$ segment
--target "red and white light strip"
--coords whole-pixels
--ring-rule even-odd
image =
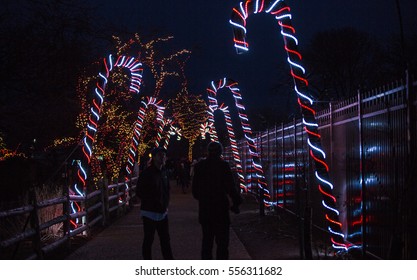
[[[246,192],[248,191],[243,174],[241,159],[239,153],[237,145],[235,133],[233,127],[232,121],[228,107],[223,105],[222,103],[218,109],[218,110],[222,111],[224,115],[225,118],[227,131],[232,151],[232,155],[234,160],[239,180],[239,185],[242,190]]]
[[[174,125],[174,121],[171,119],[165,119],[164,122],[163,126],[166,127],[168,127],[168,131],[167,129],[164,139],[163,137],[163,148],[167,150],[169,143],[170,138],[175,135],[177,135],[177,140],[180,141],[182,136],[181,131],[182,130]]]
[[[127,162],[126,171],[126,176],[130,176],[133,170],[133,166],[137,159],[137,150],[139,143],[139,139],[142,131],[144,119],[145,118],[148,107],[151,105],[155,106],[157,110],[157,120],[159,124],[158,129],[158,133],[163,125],[163,121],[162,117],[164,113],[165,108],[159,105],[163,101],[161,100],[157,101],[157,99],[153,97],[146,97],[147,102],[141,100],[141,105],[138,114],[137,119],[134,125],[133,134],[132,140],[129,149],[129,154]],[[156,140],[156,146],[158,146],[158,142]]]
[[[157,110],[157,116],[156,116],[158,123],[157,139],[155,142],[155,146],[157,147],[161,138],[161,134],[163,129],[164,122],[163,118],[165,107],[160,105],[163,100],[158,100],[153,97],[146,97],[147,102],[141,100],[141,106],[140,106],[136,122],[135,121],[132,140],[129,149],[129,153],[125,170],[125,192],[128,196],[129,188],[128,183],[132,174],[135,162],[137,161],[137,151],[145,117],[149,106],[154,106]]]
[[[318,125],[315,118],[315,111],[311,107],[313,104],[313,100],[307,92],[308,82],[304,76],[305,70],[301,65],[302,56],[298,51],[298,41],[295,35],[295,30],[291,23],[292,16],[290,12],[290,7],[282,0],[248,0],[241,3],[234,8],[229,22],[233,26],[234,36],[234,45],[238,53],[242,53],[249,50],[249,45],[246,41],[246,27],[247,19],[250,14],[257,14],[263,12],[273,15],[281,28],[281,35],[283,36],[287,58],[290,68],[290,72],[294,81],[294,89],[297,94],[299,104],[302,112],[303,118],[304,128],[308,135],[308,144],[310,148],[310,153],[315,161],[316,170],[315,175],[319,182],[319,189],[322,194],[322,204],[326,211],[325,219],[329,222],[328,230],[331,234],[331,239],[334,248],[348,250],[349,247],[344,240],[345,236],[342,232],[342,225],[339,221],[339,213],[336,209],[336,199],[332,193],[333,186],[329,181],[328,166],[325,161],[326,156],[321,146],[320,135],[318,131]]]
[[[103,59],[104,73],[99,72],[99,80],[96,85],[95,92],[90,110],[91,114],[88,120],[84,138],[82,150],[84,157],[77,163],[78,167],[77,178],[76,183],[69,189],[70,195],[85,197],[86,193],[88,176],[88,168],[90,164],[93,153],[93,147],[98,129],[102,106],[104,102],[105,92],[106,87],[110,73],[116,67],[126,68],[130,71],[131,77],[129,91],[133,93],[139,93],[142,82],[142,75],[143,71],[142,64],[135,58],[122,55],[115,60],[112,55],[109,55],[107,59]],[[71,207],[74,213],[81,211],[80,205],[76,202],[71,202]],[[70,221],[74,228],[78,227],[78,219]]]
[[[255,171],[253,175],[256,179],[256,183],[259,189],[262,190],[264,196],[263,200],[266,205],[271,205],[269,191],[266,186],[266,182],[263,171],[262,166],[256,145],[256,139],[252,137],[252,132],[248,118],[245,112],[245,108],[242,102],[242,97],[240,93],[240,89],[237,87],[238,83],[228,78],[222,78],[216,84],[213,80],[211,83],[211,87],[207,88],[209,104],[209,114],[208,127],[214,127],[214,116],[213,114],[215,110],[219,109],[217,98],[217,91],[225,87],[229,89],[234,99],[242,129],[249,148],[249,152],[251,156],[251,160],[252,166]],[[237,170],[239,175],[240,187],[246,191],[252,191],[250,186],[246,186],[244,179],[240,162],[241,162],[234,134],[229,134],[229,136],[232,148],[233,157],[239,162],[240,170],[238,167]],[[229,132],[232,125],[230,121],[230,125],[227,123]],[[228,120],[225,113],[226,124]]]

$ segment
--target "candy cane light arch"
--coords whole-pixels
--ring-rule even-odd
[[[281,34],[283,37],[284,45],[287,55],[287,59],[294,82],[294,89],[297,94],[297,98],[301,111],[304,128],[307,133],[308,137],[307,141],[310,148],[310,154],[315,162],[315,175],[319,183],[318,188],[322,195],[322,204],[325,209],[325,218],[328,223],[328,230],[331,235],[332,246],[336,249],[348,250],[350,246],[346,244],[344,233],[342,233],[342,223],[339,222],[339,212],[336,208],[336,199],[333,193],[333,186],[329,180],[329,168],[326,162],[326,155],[321,146],[321,137],[318,131],[318,126],[315,116],[315,112],[312,107],[313,103],[313,99],[308,95],[308,81],[304,76],[306,71],[301,64],[302,57],[298,50],[298,41],[295,35],[295,30],[292,25],[291,21],[292,17],[289,6],[282,0],[246,0],[233,9],[230,21],[229,21],[233,28],[234,36],[234,45],[238,54],[249,51],[249,45],[246,41],[246,26],[248,17],[252,14],[267,13],[273,15],[281,29]]]
[[[70,187],[69,191],[73,198],[86,196],[87,188],[87,180],[89,179],[90,171],[89,169],[93,152],[93,148],[97,133],[103,103],[105,102],[105,92],[110,74],[115,68],[126,68],[130,73],[131,77],[130,82],[129,91],[133,93],[139,93],[142,82],[142,76],[143,70],[142,65],[136,58],[123,55],[119,56],[115,59],[111,54],[108,57],[103,59],[104,73],[100,72],[98,73],[99,78],[96,84],[92,101],[92,105],[90,109],[90,115],[86,127],[85,134],[82,140],[82,149],[83,157],[77,163],[77,173],[75,183]],[[70,206],[72,210],[73,214],[82,210],[80,206],[76,201],[72,201]],[[75,229],[78,227],[78,217],[75,221],[71,219],[71,223]]]
[[[170,118],[166,118],[163,122],[163,125],[166,130],[161,142],[159,145],[160,147],[162,143],[162,145],[163,149],[168,149],[169,142],[172,136],[177,135],[177,140],[180,141],[182,136],[181,131],[181,130],[179,127],[175,126],[175,122],[171,119]]]
[[[143,127],[143,123],[149,107],[153,105],[156,109],[156,119],[158,124],[157,133],[156,139],[154,143],[157,148],[162,137],[162,133],[163,129],[165,123],[163,117],[165,109],[161,104],[163,100],[158,100],[154,97],[146,97],[146,99],[141,101],[141,105],[138,112],[137,119],[134,124],[133,133],[132,139],[128,151],[128,156],[126,165],[125,170],[125,193],[128,200],[129,198],[129,181],[132,175],[134,165],[137,160],[138,154],[138,150],[139,142]]]
[[[234,99],[243,133],[249,148],[249,153],[251,157],[251,164],[254,171],[253,177],[255,177],[258,190],[262,190],[263,202],[269,206],[271,205],[269,192],[264,175],[260,158],[256,145],[256,141],[253,137],[251,128],[248,117],[245,112],[245,108],[242,101],[242,96],[237,82],[228,78],[224,78],[216,82],[212,81],[210,86],[207,90],[209,104],[208,119],[207,126],[203,127],[203,131],[208,131],[214,140],[218,141],[214,123],[214,112],[217,110],[221,110],[224,114],[226,122],[229,138],[231,145],[233,157],[238,174],[240,187],[245,191],[253,191],[250,186],[246,184],[243,174],[240,157],[237,145],[234,131],[228,107],[218,106],[218,90],[225,88],[229,89]]]
[[[251,190],[250,186],[247,185],[244,178],[243,173],[241,159],[238,151],[236,139],[234,130],[230,114],[228,107],[223,104],[219,106],[215,105],[210,105],[208,111],[208,122],[212,124],[209,132],[208,130],[210,136],[214,141],[218,141],[217,132],[214,125],[214,111],[221,111],[225,119],[228,134],[230,143],[232,150],[233,159],[236,169],[238,175],[239,183],[240,188],[245,192],[247,192]],[[212,137],[211,132],[213,135]]]

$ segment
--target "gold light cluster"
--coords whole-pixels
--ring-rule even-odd
[[[121,176],[120,172],[127,161],[128,151],[133,134],[133,125],[137,117],[137,111],[133,111],[127,108],[126,104],[131,108],[131,103],[138,103],[138,99],[129,91],[130,75],[125,69],[114,68],[109,78],[100,114],[100,121],[93,148],[93,155],[91,159],[91,176],[95,183],[106,178],[110,181],[116,180]],[[154,39],[145,43],[137,33],[133,38],[123,43],[119,37],[113,36],[116,56],[127,55],[137,58],[144,66],[149,68],[155,81],[155,85],[152,96],[158,97],[168,77],[182,77],[184,73],[180,74],[176,71],[179,67],[179,60],[188,58],[190,51],[184,49],[163,57],[156,47],[166,47],[166,42],[172,39],[172,36]],[[76,119],[76,127],[80,129],[79,137],[81,140],[85,132],[87,122],[90,115],[91,101],[97,81],[97,73],[102,65],[101,60],[91,64],[91,69],[87,70],[79,79],[77,87],[77,94],[81,107],[81,112]],[[145,118],[138,149],[138,160],[148,149],[154,145],[156,137],[155,113],[151,105]],[[54,141],[53,147],[62,147],[73,139],[67,138]],[[144,78],[151,81],[152,77]],[[135,107],[139,110],[139,104]]]
[[[200,134],[200,128],[202,123],[206,122],[207,118],[207,105],[203,99],[195,95],[189,94],[185,87],[176,97],[177,98],[171,100],[169,104],[172,110],[174,119],[176,120],[180,127],[183,135],[189,142],[188,160],[192,161],[192,149],[195,142]]]

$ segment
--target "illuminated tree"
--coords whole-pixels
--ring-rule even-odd
[[[22,153],[18,153],[15,151],[14,151],[7,149],[6,144],[4,141],[2,133],[0,131],[0,161],[4,161],[8,159],[8,158],[19,157],[26,158],[26,156]]]
[[[6,145],[5,145],[1,132],[0,135],[0,161],[4,160],[5,159],[5,155],[8,154],[9,151],[6,149]]]
[[[133,129],[140,103],[140,97],[129,92],[129,84],[130,74],[122,68],[113,69],[112,75],[106,87],[106,101],[103,105],[93,150],[94,157],[91,158],[91,167],[92,177],[96,182],[105,177],[111,180],[118,179],[123,165],[127,160],[129,145],[133,135]],[[167,77],[181,77],[175,69],[179,67],[177,61],[183,56],[187,56],[190,52],[186,50],[181,50],[175,53],[164,56],[156,48],[157,44],[164,44],[173,37],[159,38],[144,43],[137,33],[133,38],[124,43],[119,37],[113,36],[115,44],[115,54],[119,55],[136,53],[136,57],[150,70],[153,77],[148,77],[147,81],[153,78],[155,82],[154,88],[149,82],[146,87],[151,88],[153,98],[159,96]],[[83,112],[78,116],[76,126],[83,131],[86,126],[90,112],[90,94],[93,94],[93,87],[97,79],[96,76],[85,74],[79,80],[77,91]],[[152,105],[147,111],[138,145],[138,152],[135,160],[139,160],[145,151],[154,145],[157,135],[156,115]],[[97,68],[101,66],[101,62],[92,63],[91,73],[97,73]]]
[[[192,150],[195,142],[200,134],[200,129],[201,125],[205,123],[208,117],[207,113],[208,107],[203,99],[195,95],[189,94],[185,87],[174,99],[170,100],[169,105],[168,105],[172,111],[173,117],[179,125],[182,132],[182,136],[186,138],[189,142],[188,158],[191,162],[192,158]]]
[[[115,40],[118,52],[118,55],[131,51],[139,46],[138,52],[138,56],[143,64],[149,68],[155,81],[155,87],[152,96],[158,98],[165,82],[167,78],[184,76],[180,73],[178,73],[178,65],[185,65],[180,63],[182,61],[186,61],[191,53],[188,49],[183,49],[172,54],[162,57],[160,53],[156,51],[157,44],[165,43],[175,37],[169,36],[162,38],[153,39],[146,43],[145,44],[139,34],[135,34],[134,38],[131,39],[124,43],[123,43],[119,37],[115,36],[112,38]]]
[[[157,133],[159,124],[158,123],[156,116],[157,116],[156,107],[152,106],[149,106],[146,113],[143,124],[143,127],[141,132],[141,136],[139,144],[141,147],[140,151],[138,153],[139,155],[143,155],[146,151],[153,147],[155,147],[155,137]]]
[[[0,149],[6,149],[6,146],[4,142],[2,134],[0,132]]]

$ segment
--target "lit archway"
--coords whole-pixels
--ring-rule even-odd
[[[130,73],[131,77],[130,82],[129,91],[133,93],[139,93],[142,82],[142,75],[143,71],[142,64],[135,58],[122,55],[115,60],[111,54],[108,57],[103,59],[104,73],[99,72],[99,79],[94,90],[94,94],[90,111],[90,115],[88,119],[84,136],[82,140],[82,149],[83,157],[77,163],[77,174],[75,182],[69,189],[70,194],[85,197],[87,190],[87,181],[89,178],[91,172],[89,169],[93,152],[93,148],[98,129],[98,126],[104,101],[105,93],[106,88],[110,74],[115,68],[126,68]],[[71,208],[73,213],[79,212],[82,210],[80,206],[76,201],[71,201]],[[71,223],[75,228],[78,227],[78,217],[75,221],[71,219]]]
[[[163,148],[167,150],[168,148],[169,142],[172,136],[177,135],[177,139],[178,141],[181,140],[182,135],[181,133],[181,129],[174,125],[174,121],[173,120],[168,118],[169,119],[164,119],[164,123],[165,133],[159,146],[163,145],[162,146]]]
[[[209,103],[208,120],[207,125],[203,127],[203,131],[207,131],[212,137],[214,141],[218,141],[217,134],[214,123],[214,112],[217,110],[221,110],[224,114],[226,122],[228,134],[231,145],[233,157],[238,174],[240,187],[245,191],[254,191],[245,181],[243,174],[240,157],[236,141],[234,130],[228,108],[218,105],[217,94],[218,90],[225,88],[229,89],[234,99],[243,133],[249,148],[249,153],[251,157],[251,164],[254,171],[253,177],[255,178],[258,189],[262,194],[264,203],[269,206],[272,204],[263,171],[259,153],[257,152],[256,140],[252,135],[252,131],[242,100],[242,96],[238,87],[238,83],[228,78],[222,78],[216,84],[213,80],[211,83],[211,87],[207,88],[208,99]]]
[[[162,138],[162,133],[164,125],[164,120],[163,118],[165,107],[161,106],[162,100],[158,100],[153,97],[146,97],[147,102],[141,100],[141,105],[138,114],[137,119],[134,124],[132,140],[130,146],[129,146],[127,162],[125,170],[125,192],[128,200],[129,183],[128,183],[132,175],[133,169],[138,156],[138,149],[140,137],[142,132],[143,124],[149,106],[154,106],[156,109],[156,119],[158,123],[157,134],[155,142],[155,147],[158,147],[160,142]]]
[[[331,240],[335,249],[342,249],[347,250],[349,247],[344,240],[345,236],[342,232],[342,225],[339,221],[339,212],[336,208],[336,199],[333,193],[333,186],[329,180],[329,168],[326,162],[326,155],[321,146],[321,137],[318,131],[318,125],[315,118],[315,112],[312,107],[314,100],[308,95],[308,80],[304,77],[305,71],[301,64],[302,57],[297,48],[298,42],[291,22],[292,16],[290,12],[290,7],[282,0],[246,0],[234,8],[231,16],[230,23],[233,27],[234,35],[234,45],[238,54],[245,52],[249,50],[249,45],[246,41],[246,27],[247,19],[250,14],[257,14],[263,12],[273,15],[278,22],[283,38],[291,75],[294,81],[294,89],[297,94],[298,103],[300,106],[304,128],[307,133],[308,137],[307,141],[310,148],[310,154],[315,162],[315,175],[319,182],[318,186],[319,190],[322,194],[322,204],[326,211],[325,218],[328,222],[328,230],[331,234]]]

